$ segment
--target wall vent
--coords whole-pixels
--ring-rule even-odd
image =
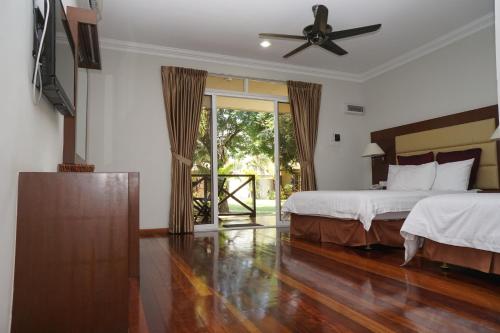
[[[347,105],[346,106],[346,113],[351,114],[364,115],[365,111],[365,110],[364,106],[362,106],[349,104]]]

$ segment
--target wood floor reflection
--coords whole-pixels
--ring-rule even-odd
[[[453,267],[444,273],[437,264],[419,259],[409,267],[400,268],[403,252],[398,249],[381,248],[370,251],[327,245],[321,245],[290,239],[287,229],[258,229],[254,230],[236,230],[181,236],[175,236],[141,239],[141,294],[145,315],[150,332],[399,332],[500,332],[500,277]]]

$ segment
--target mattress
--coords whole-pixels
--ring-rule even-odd
[[[405,218],[409,211],[421,200],[431,196],[446,194],[451,192],[427,191],[400,191],[378,190],[366,190],[362,191],[309,191],[294,193],[285,203],[281,209],[286,219],[291,214],[318,216],[345,219],[358,220],[362,223],[365,230],[370,230],[371,224],[374,219],[397,219]]]
[[[405,240],[405,263],[409,262],[415,255],[426,238],[439,243],[500,253],[500,193],[463,193],[443,195],[425,199],[417,203],[406,219],[401,230],[401,234]]]

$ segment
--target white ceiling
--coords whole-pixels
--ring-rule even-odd
[[[300,41],[272,40],[272,46],[266,49],[259,47],[258,32],[301,34],[303,27],[314,21],[311,7],[318,1],[302,0],[197,0],[104,0],[100,33],[102,37],[126,41],[142,43],[276,62],[358,74],[366,72],[487,15],[494,11],[494,0],[324,0],[320,2],[329,8],[329,21],[334,31],[379,23],[383,24],[380,31],[369,35],[337,41],[350,53],[340,58],[317,47],[312,47],[286,60],[282,58],[283,54],[300,45]]]

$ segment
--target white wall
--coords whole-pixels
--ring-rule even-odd
[[[192,61],[111,50],[103,50],[103,72],[92,72],[90,77],[89,108],[89,160],[96,164],[98,171],[141,171],[141,228],[158,228],[166,226],[170,191],[170,157],[161,88],[160,65],[171,65],[205,69],[214,73],[282,80],[289,79],[323,83],[323,91],[318,142],[315,157],[319,189],[357,189],[366,187],[371,181],[369,161],[359,156],[369,138],[369,132],[380,129],[463,111],[497,103],[493,27],[477,33],[426,56],[361,84],[254,70]],[[363,117],[344,114],[344,103],[360,103],[366,106],[367,114]],[[334,129],[342,133],[342,142],[340,146],[329,145],[329,138]]]
[[[497,94],[494,27],[490,27],[410,63],[363,83],[363,94],[367,108],[367,118],[369,131],[378,130],[482,107],[497,104]],[[369,167],[364,174],[370,174]]]
[[[62,157],[62,119],[44,99],[38,107],[33,105],[31,97],[31,81],[33,60],[31,56],[32,46],[32,8],[31,1],[4,1],[0,13],[0,42],[2,46],[2,60],[0,64],[0,98],[1,104],[0,111],[0,221],[0,332],[8,332],[10,319],[15,241],[17,194],[18,171],[55,171]]]
[[[497,104],[497,95],[494,27],[490,27],[419,59],[368,81],[363,84],[363,93],[367,107],[367,118],[370,130],[377,130],[464,111],[480,107]]]
[[[141,175],[141,228],[157,228],[166,227],[169,207],[170,183],[170,149],[167,132],[162,93],[160,69],[161,65],[170,65],[204,69],[216,73],[281,80],[289,79],[323,83],[322,105],[320,116],[319,135],[315,158],[317,167],[318,184],[321,189],[344,189],[361,188],[364,184],[359,175],[369,162],[359,157],[368,139],[368,133],[362,129],[363,117],[344,114],[344,103],[363,103],[360,84],[263,71],[176,59],[107,50],[103,50],[103,72],[91,72],[89,98],[88,151],[89,161],[95,163],[98,171],[139,171]],[[328,139],[334,128],[342,134],[342,143],[338,146],[331,146]]]

